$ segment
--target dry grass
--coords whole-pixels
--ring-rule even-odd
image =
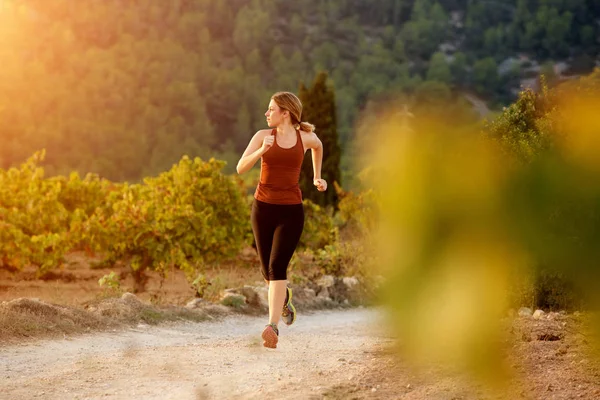
[[[36,299],[21,298],[6,302],[0,303],[0,346],[35,338],[57,337],[116,328],[123,328],[143,322],[152,325],[164,322],[185,320],[199,322],[218,317],[224,315],[224,310],[217,307],[207,307],[203,309],[190,309],[174,306],[162,308],[143,302],[131,293],[127,293],[119,298],[108,298],[89,304],[82,308],[52,304]]]
[[[146,291],[135,296],[125,292],[133,290],[133,280],[125,267],[105,268],[90,268],[91,259],[80,253],[69,254],[67,264],[40,279],[36,275],[37,270],[33,267],[18,271],[0,270],[0,346],[34,338],[57,337],[131,326],[141,322],[149,324],[186,320],[198,322],[223,316],[229,311],[210,302],[218,302],[224,289],[262,281],[254,249],[246,249],[242,256],[228,263],[208,268],[203,272],[211,284],[205,292],[206,305],[201,309],[189,309],[182,307],[195,297],[194,290],[181,270],[173,269],[165,277],[150,271]],[[98,280],[112,271],[122,276],[120,289],[115,290],[99,287]]]
[[[190,309],[183,307],[195,297],[195,291],[183,272],[177,269],[170,270],[165,277],[150,271],[145,292],[132,295],[133,281],[126,267],[120,266],[113,268],[90,268],[90,259],[79,253],[69,255],[69,263],[41,279],[37,277],[35,268],[27,268],[22,271],[8,271],[0,269],[0,345],[26,339],[69,335],[120,327],[131,326],[141,322],[149,324],[186,320],[198,322],[221,317],[232,312],[226,307],[218,305],[224,290],[228,288],[240,288],[246,285],[260,286],[264,284],[254,249],[246,248],[235,260],[204,269],[203,273],[210,284],[205,291],[204,302],[200,309]],[[99,286],[98,280],[112,271],[120,276],[119,287],[112,289]],[[319,275],[323,272],[312,261],[296,270],[302,274]],[[305,309],[329,308],[322,304],[311,305],[310,299],[303,299],[304,292],[300,290],[295,293],[296,301],[306,300]],[[300,283],[294,280],[295,272],[289,271],[292,284],[300,287],[314,285],[307,276]],[[248,314],[262,313],[265,311],[251,305],[235,311]]]
[[[0,344],[4,344],[25,338],[52,336],[82,333],[87,331],[104,329],[119,325],[114,321],[73,307],[61,306],[47,303],[34,299],[21,298],[0,304]]]

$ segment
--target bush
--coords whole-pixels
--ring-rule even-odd
[[[564,275],[559,272],[546,270],[542,270],[537,273],[534,285],[534,293],[535,305],[537,308],[557,311],[560,310],[571,310],[581,309],[584,304],[583,295],[575,286],[573,282]]]
[[[377,215],[378,207],[374,190],[371,189],[365,190],[357,194],[353,192],[345,192],[336,183],[335,188],[340,199],[338,206],[339,210],[336,219],[341,231],[350,239],[356,237],[364,237],[374,230],[378,216]]]
[[[363,277],[370,276],[372,271],[373,261],[372,254],[369,254],[364,241],[336,241],[336,242],[316,251],[314,257],[315,264],[319,267],[321,274],[332,275],[340,277],[349,276],[359,276]]]
[[[502,114],[492,121],[485,124],[485,135],[498,143],[503,152],[515,163],[526,163],[532,161],[544,150],[552,147],[552,136],[547,127],[547,113],[550,106],[548,102],[548,94],[545,90],[541,95],[529,89],[520,93],[517,101],[505,109]]]
[[[12,168],[7,171],[0,169],[0,265],[5,268],[12,269],[20,269],[24,266],[30,264],[38,266],[38,273],[42,274],[62,263],[64,256],[70,249],[72,245],[68,234],[70,214],[60,201],[61,187],[59,183],[44,178],[44,170],[37,164],[44,159],[45,152],[41,151],[36,153],[18,168]]]
[[[59,183],[60,189],[58,200],[68,212],[73,213],[77,210],[81,210],[87,218],[96,212],[96,208],[103,208],[108,194],[112,190],[118,189],[120,185],[101,178],[96,174],[88,174],[82,180],[77,172],[72,172],[69,177],[59,176],[51,178],[51,181]]]
[[[528,90],[522,93],[516,103],[506,109],[501,116],[487,126],[486,134],[494,140],[508,157],[503,159],[505,168],[512,164],[510,179],[504,188],[507,213],[511,219],[511,228],[515,233],[514,237],[528,252],[534,266],[531,291],[533,306],[550,309],[571,309],[583,306],[585,291],[589,294],[596,290],[590,283],[597,274],[594,267],[598,254],[597,250],[600,192],[596,183],[599,174],[597,133],[599,126],[596,114],[600,103],[600,69],[590,76],[564,83],[549,91],[545,88],[540,94]]]
[[[204,264],[211,263],[236,255],[244,243],[249,217],[249,211],[239,188],[231,178],[220,173],[224,163],[213,159],[205,163],[198,158],[192,160],[184,156],[171,170],[153,178],[146,178],[143,184],[125,185],[120,190],[111,192],[107,200],[107,207],[92,215],[87,224],[87,239],[94,248],[105,253],[110,263],[119,260],[129,261],[136,281],[135,291],[144,291],[144,270],[151,269],[164,273],[172,266],[184,270],[190,279],[194,279],[196,270]]]
[[[305,217],[304,229],[298,247],[300,248],[319,249],[334,242],[337,236],[337,228],[333,225],[332,210],[330,207],[326,208],[318,205],[307,199],[303,201]]]

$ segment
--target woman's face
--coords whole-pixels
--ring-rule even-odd
[[[283,123],[285,115],[287,115],[287,111],[283,111],[275,102],[274,100],[271,100],[269,104],[268,109],[265,114],[268,126],[272,128],[280,125]]]

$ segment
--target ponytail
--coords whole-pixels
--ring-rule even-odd
[[[302,131],[310,133],[315,131],[315,126],[307,122],[300,122],[299,125],[299,129]]]

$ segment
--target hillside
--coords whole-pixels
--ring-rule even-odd
[[[0,168],[16,165],[41,148],[48,149],[46,164],[49,173],[94,172],[113,180],[135,180],[166,170],[183,155],[223,158],[229,162],[228,172],[254,131],[264,127],[263,113],[271,93],[280,90],[297,91],[300,82],[310,83],[318,71],[326,70],[336,91],[339,130],[347,176],[356,120],[371,104],[399,97],[415,107],[434,101],[460,100],[461,106],[470,107],[459,93],[466,91],[487,102],[492,109],[512,101],[520,85],[534,86],[540,73],[550,74],[550,82],[561,77],[588,73],[598,61],[600,6],[599,0],[560,1],[534,0],[488,1],[444,0],[383,0],[376,3],[358,0],[300,1],[232,0],[183,0],[164,2],[103,1],[89,4],[67,0],[4,0],[0,12],[1,63],[0,82],[0,129],[3,146],[0,152]]]

